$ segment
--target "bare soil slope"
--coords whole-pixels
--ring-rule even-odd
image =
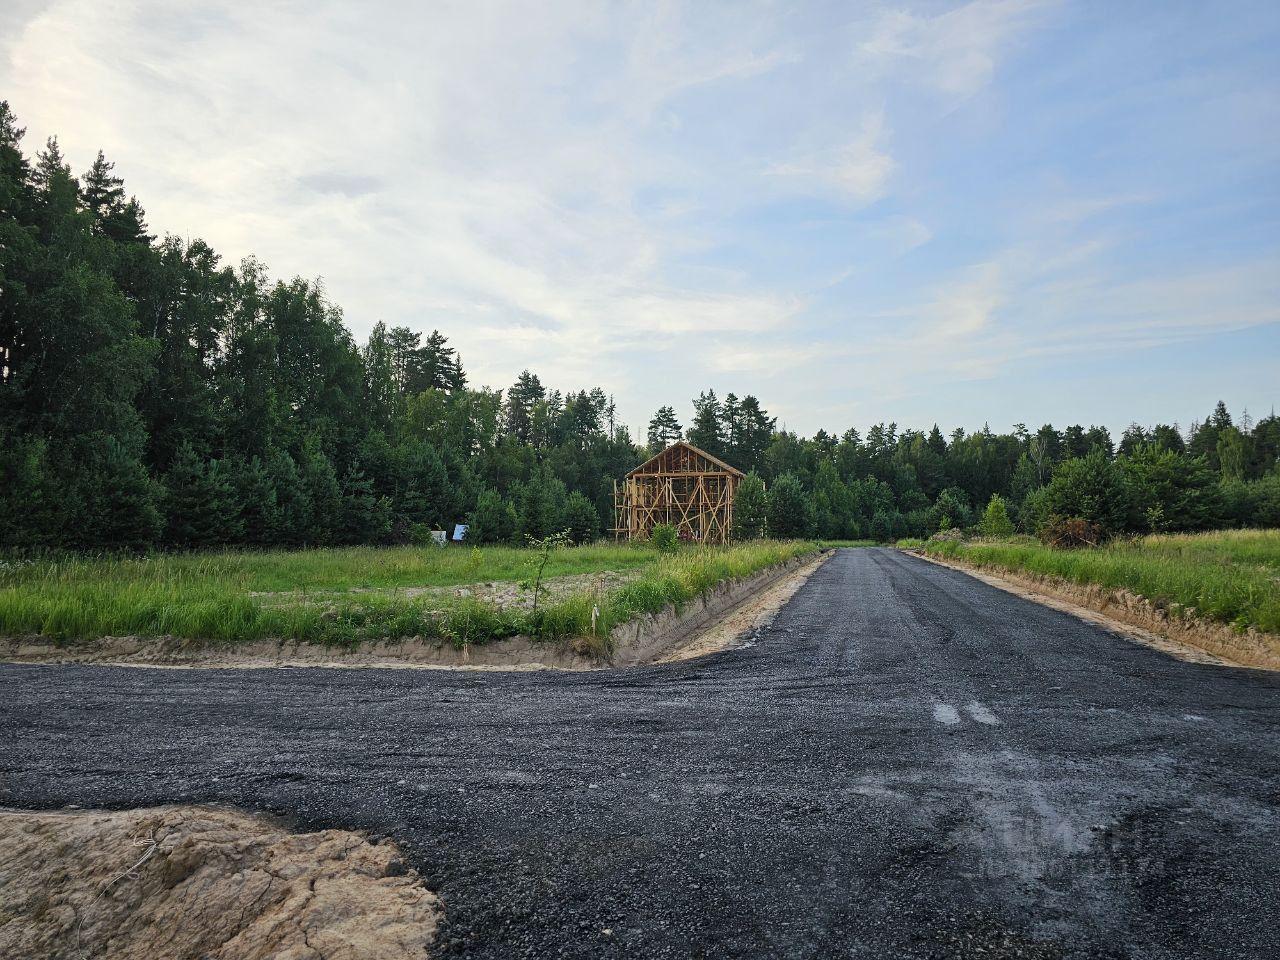
[[[337,829],[296,835],[264,818],[212,807],[168,806],[134,811],[0,812],[0,956],[41,960],[163,957],[169,960],[313,960],[402,960],[425,957],[439,914],[439,902],[402,863],[392,843],[373,844],[358,834]]]

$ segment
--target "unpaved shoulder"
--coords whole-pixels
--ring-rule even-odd
[[[739,646],[747,635],[768,625],[809,578],[833,554],[823,553],[778,581],[755,597],[751,599],[705,630],[697,634],[663,657],[657,662],[674,662],[691,659]]]
[[[1019,574],[1003,570],[996,572],[967,563],[944,560],[914,551],[909,552],[927,562],[961,571],[991,586],[1076,617],[1185,661],[1222,666],[1280,670],[1280,649],[1276,648],[1274,639],[1253,631],[1240,633],[1226,625],[1195,617],[1174,618],[1144,598],[1127,591],[1075,584],[1061,579]]]

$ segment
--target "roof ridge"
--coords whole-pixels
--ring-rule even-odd
[[[741,476],[746,476],[744,472],[712,454],[684,439],[674,441],[628,472],[627,476],[632,475],[657,460],[673,448],[681,446],[703,457],[731,473]]]

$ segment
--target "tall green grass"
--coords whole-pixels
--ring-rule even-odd
[[[332,591],[448,586],[483,581],[520,580],[528,574],[529,549],[514,547],[417,547],[403,546],[254,551],[240,550],[160,554],[138,557],[69,557],[39,561],[0,563],[0,587],[32,583],[96,583],[116,585],[216,586],[239,592]],[[555,550],[544,576],[549,577],[634,568],[653,562],[654,552],[641,544],[600,544]]]
[[[399,548],[256,553],[236,552],[133,558],[25,562],[0,564],[0,636],[41,635],[60,640],[92,639],[107,636],[173,637],[233,644],[269,638],[346,645],[367,641],[419,637],[463,645],[523,634],[548,639],[576,636],[606,637],[613,626],[671,603],[682,604],[725,579],[740,577],[814,549],[808,542],[760,542],[725,548],[685,548],[666,556],[640,546],[563,547],[552,552],[546,577],[642,567],[641,576],[624,586],[600,595],[582,593],[539,606],[537,612],[497,608],[472,598],[409,598],[396,594],[326,592],[360,587],[390,588],[522,579],[528,576],[533,551],[511,548],[484,548],[473,551]],[[268,603],[250,593],[300,589],[298,603]],[[307,598],[305,590],[326,591],[324,596]]]
[[[1107,588],[1122,588],[1141,595],[1161,606],[1193,607],[1199,615],[1240,628],[1251,627],[1280,634],[1280,530],[1248,530],[1174,535],[1155,535],[1091,549],[1061,550],[1030,542],[927,542],[924,547],[926,554],[962,560],[985,567],[1057,577],[1079,584],[1095,584]]]

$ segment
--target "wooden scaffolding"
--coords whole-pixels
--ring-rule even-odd
[[[615,522],[614,531],[616,539],[647,539],[655,525],[671,524],[681,538],[697,542],[722,544],[728,541],[732,524],[734,495],[744,473],[689,443],[677,441],[628,473],[621,483],[614,481]]]

